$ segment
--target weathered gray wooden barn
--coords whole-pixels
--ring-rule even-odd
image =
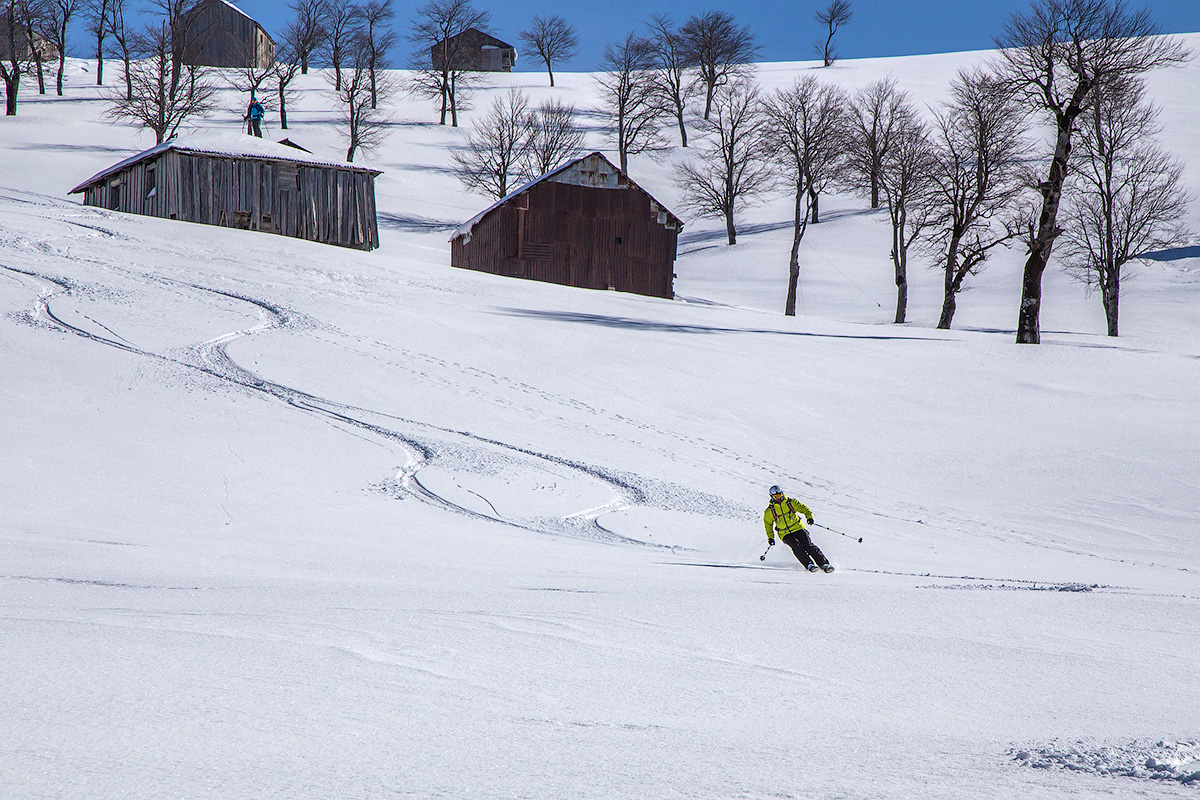
[[[321,161],[295,148],[246,136],[232,134],[199,136],[170,140],[110,167],[72,189],[70,194],[83,193],[85,205],[176,220],[281,234],[328,244],[371,250],[379,246],[374,184],[379,171],[351,165]]]
[[[174,45],[184,63],[199,66],[269,69],[274,62],[275,43],[262,27],[250,16],[226,0],[199,0],[180,16],[175,33],[176,39]]]
[[[6,18],[0,18],[0,60],[10,60],[12,51],[15,49],[17,61],[31,60],[34,46],[42,61],[48,62],[58,58],[58,50],[55,44],[45,36],[37,31],[32,31],[21,25],[10,27]]]
[[[430,49],[432,69],[443,70],[443,64],[449,59],[453,68],[466,71],[487,72],[510,72],[517,61],[517,51],[513,46],[491,35],[473,28],[468,28],[464,32],[434,45]]]
[[[673,269],[682,222],[598,152],[567,163],[514,191],[460,227],[451,238],[451,266],[586,288],[609,289],[666,298],[673,298]]]

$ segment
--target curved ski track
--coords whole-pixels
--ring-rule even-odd
[[[112,336],[101,335],[65,321],[50,305],[55,296],[69,296],[78,288],[71,280],[0,264],[4,270],[50,285],[39,292],[36,313],[42,322],[65,332],[145,358],[200,372],[209,377],[272,398],[305,413],[366,433],[400,447],[410,460],[390,485],[427,503],[451,512],[539,533],[573,535],[585,532],[588,539],[670,550],[681,548],[625,537],[606,528],[588,514],[589,526],[569,524],[569,520],[582,515],[568,515],[561,527],[547,528],[470,509],[428,488],[417,473],[443,458],[437,444],[366,419],[369,415],[467,440],[475,449],[496,448],[563,467],[606,484],[619,495],[611,504],[656,505],[651,493],[634,478],[572,460],[472,434],[334,401],[287,385],[265,379],[235,361],[228,353],[228,345],[236,340],[264,332],[292,327],[293,316],[284,308],[256,298],[196,284],[168,281],[180,287],[251,305],[257,309],[263,321],[258,325],[228,333],[188,348],[186,357],[175,357],[136,347],[96,320],[85,317]]]

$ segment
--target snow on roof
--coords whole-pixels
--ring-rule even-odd
[[[611,167],[616,174],[623,172],[598,151],[589,154],[565,163],[546,173],[529,181],[511,192],[458,227],[452,234],[450,241],[464,235],[469,235],[475,225],[491,212],[541,182],[550,179],[589,158],[598,157]],[[639,189],[649,196],[653,197],[625,175],[629,184]],[[678,217],[671,214],[678,221]]]
[[[86,188],[131,165],[171,150],[182,152],[237,158],[243,158],[290,162],[363,172],[379,175],[380,171],[345,163],[319,158],[294,147],[239,133],[221,132],[206,132],[174,138],[141,152],[107,168],[72,189],[69,194],[81,192]]]

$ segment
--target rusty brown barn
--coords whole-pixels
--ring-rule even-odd
[[[280,234],[324,243],[369,250],[379,247],[374,185],[378,170],[322,161],[295,148],[243,135],[214,134],[169,140],[98,173],[71,190],[70,194],[83,193],[85,205],[177,220]]]
[[[190,65],[229,68],[253,68],[263,70],[271,68],[274,62],[275,43],[262,26],[244,12],[226,0],[200,0],[181,15],[176,27],[177,40],[174,44],[182,61]]]
[[[564,165],[519,188],[460,227],[451,238],[451,266],[584,288],[615,290],[665,298],[673,298],[673,268],[682,222],[597,151]]]
[[[451,68],[459,70],[481,72],[510,72],[517,61],[517,51],[513,46],[491,35],[473,28],[468,28],[463,32],[431,46],[430,51],[432,68],[440,71],[448,57],[451,62]]]

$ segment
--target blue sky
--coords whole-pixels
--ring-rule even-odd
[[[605,43],[641,27],[651,13],[667,13],[678,21],[707,10],[727,10],[751,27],[762,49],[763,61],[807,60],[815,57],[813,45],[824,36],[813,15],[817,8],[827,5],[828,0],[793,2],[684,2],[680,0],[609,0],[603,3],[570,3],[548,0],[476,0],[477,7],[492,10],[494,34],[519,46],[517,35],[533,14],[561,14],[580,31],[580,53],[564,66],[567,70],[588,71],[596,67]],[[851,0],[854,17],[835,40],[841,58],[859,58],[987,49],[1011,12],[1029,7],[1028,0],[906,0]],[[1167,32],[1200,32],[1200,0],[1162,0],[1148,4],[1160,26]],[[236,4],[274,33],[290,16],[286,0],[240,0]],[[402,34],[420,1],[394,0],[397,11],[397,28]],[[541,65],[526,57],[517,67],[522,70],[539,69]],[[81,32],[72,50],[83,53]],[[402,63],[407,50],[407,43],[395,59]]]

